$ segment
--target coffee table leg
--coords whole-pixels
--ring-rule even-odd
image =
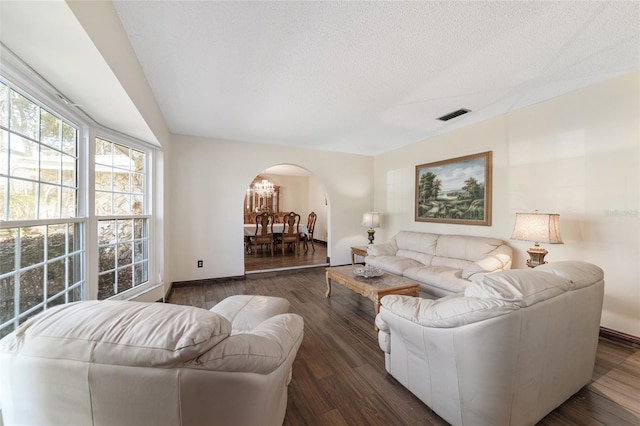
[[[326,272],[326,276],[327,290],[325,295],[328,299],[331,295],[331,279],[329,276],[329,272]]]

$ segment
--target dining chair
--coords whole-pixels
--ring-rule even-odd
[[[264,212],[255,216],[256,229],[253,242],[255,246],[254,250],[257,257],[258,246],[267,245],[269,246],[272,257],[274,253],[274,235],[273,230],[274,216],[268,212]]]
[[[293,244],[293,250],[296,255],[299,251],[298,247],[299,245],[299,234],[300,215],[294,212],[290,212],[283,219],[284,227],[281,239],[282,247],[282,253],[284,256],[286,247],[290,244]]]
[[[308,217],[307,228],[307,235],[300,235],[300,239],[303,241],[305,253],[308,251],[308,243],[310,240],[312,247],[313,251],[315,252],[315,248],[314,243],[313,236],[317,215],[315,212],[311,212]]]

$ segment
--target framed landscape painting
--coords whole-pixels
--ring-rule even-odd
[[[430,222],[487,226],[491,226],[491,201],[492,151],[480,153],[416,166],[415,197],[415,221]]]

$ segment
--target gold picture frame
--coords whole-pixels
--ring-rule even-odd
[[[415,221],[470,225],[491,226],[492,184],[492,151],[479,153],[416,166],[415,189]]]

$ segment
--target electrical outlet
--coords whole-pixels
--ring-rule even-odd
[[[198,260],[197,262],[197,266],[198,268],[202,268],[203,266],[203,260]]]

